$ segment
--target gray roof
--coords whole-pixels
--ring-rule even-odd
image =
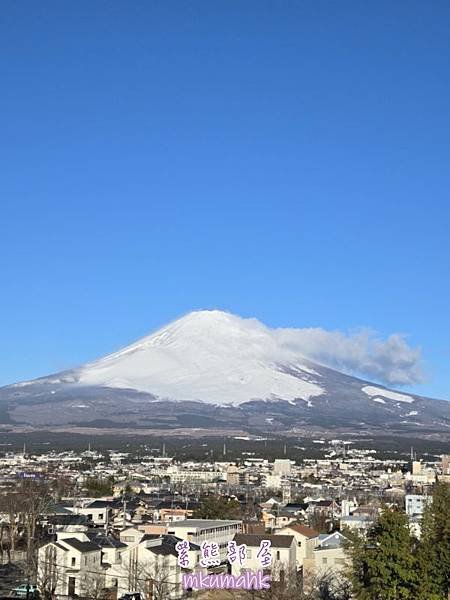
[[[51,542],[49,542],[53,545],[59,548],[59,549],[65,551],[63,552],[67,552],[69,550],[57,542],[53,542],[55,541]]]
[[[280,548],[289,548],[292,544],[294,540],[294,536],[290,535],[281,535],[259,534],[237,534],[234,536],[234,540],[238,545],[245,544],[251,547],[258,547],[263,540],[270,540],[271,544],[271,547]]]
[[[183,541],[182,538],[179,538],[174,535],[168,534],[145,534],[141,540],[141,543],[145,541],[150,540],[161,539],[163,544],[169,545],[174,548],[179,541]],[[200,550],[200,546],[189,541],[189,549],[196,551]],[[150,549],[152,550],[158,546],[152,546]]]
[[[73,512],[60,504],[56,503],[51,503],[44,512],[43,514],[48,515],[73,515]]]
[[[110,501],[100,500],[94,500],[84,508],[102,509],[103,508],[109,508],[113,506],[114,506],[115,502],[114,500]]]
[[[177,521],[170,524],[170,529],[177,527],[190,527],[199,529],[203,529],[225,527],[243,523],[239,520],[221,520],[199,519],[186,519],[181,521]]]
[[[346,539],[341,533],[335,531],[329,534],[321,534],[319,537],[319,545],[313,550],[316,551],[324,550],[341,547],[343,543]]]
[[[127,545],[119,540],[110,536],[96,532],[87,532],[87,534],[92,543],[97,545],[102,548],[116,548],[127,547]]]
[[[61,541],[79,551],[80,552],[88,552],[99,551],[100,549],[99,545],[89,541],[89,542],[85,541],[81,541],[76,538],[69,538],[61,540]]]

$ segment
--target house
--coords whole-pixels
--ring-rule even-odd
[[[342,516],[339,522],[340,524],[340,529],[345,531],[346,528],[350,530],[358,532],[360,534],[365,535],[370,527],[374,524],[375,520],[371,516],[364,514],[360,514],[358,515],[351,515],[343,517]]]
[[[109,523],[111,519],[113,510],[113,501],[96,500],[83,507],[74,508],[75,514],[84,515],[95,526],[103,526],[103,527]]]
[[[133,545],[139,542],[145,534],[145,532],[141,530],[136,527],[129,527],[119,532],[120,541],[125,544],[129,546],[129,545]]]
[[[275,535],[290,535],[294,537],[296,544],[296,565],[297,571],[305,567],[311,566],[314,561],[314,548],[319,544],[319,532],[311,528],[299,523],[293,523],[278,531]]]
[[[321,534],[319,537],[319,543],[314,549],[314,562],[316,575],[320,576],[326,573],[343,571],[348,564],[348,559],[345,552],[344,544],[347,539],[341,532],[335,531],[329,534]]]
[[[40,547],[38,555],[38,572],[37,583],[42,592],[46,591],[53,594],[67,596],[88,596],[105,586],[105,579],[106,567],[102,562],[102,551],[99,545],[89,539],[85,532],[67,532],[57,534],[57,540]]]
[[[231,564],[231,573],[236,576],[247,571],[257,571],[263,569],[270,572],[274,580],[282,580],[284,576],[290,577],[296,570],[296,544],[294,536],[290,535],[248,534],[236,534],[233,539],[237,546],[245,545],[247,558],[242,565],[238,559]],[[258,555],[263,541],[270,541],[270,547],[271,561],[266,567],[261,563],[261,559]]]
[[[104,533],[98,531],[90,531],[86,532],[87,537],[101,549],[102,555],[102,563],[107,567],[120,563],[121,559],[121,553],[129,546],[114,537],[105,535]]]
[[[410,517],[417,515],[422,515],[426,506],[432,503],[433,497],[431,496],[415,494],[410,494],[405,496],[405,506],[406,514]]]
[[[145,535],[135,544],[127,547],[121,551],[120,563],[111,566],[107,573],[107,585],[117,589],[117,596],[119,597],[126,593],[137,592],[141,593],[143,597],[167,598],[173,600],[181,598],[185,593],[181,586],[182,575],[186,570],[178,566],[178,553],[175,546],[181,539],[168,535]],[[200,548],[193,544],[189,544],[188,558],[190,570],[198,567]]]
[[[194,511],[198,506],[197,502],[177,500],[173,499],[171,500],[164,500],[158,503],[158,505],[154,508],[152,513],[153,521],[161,521],[168,522],[182,520],[192,517]]]
[[[311,514],[320,515],[331,519],[341,514],[341,509],[339,505],[333,500],[320,500],[309,503],[308,507],[307,512]]]
[[[283,507],[283,511],[289,512],[290,513],[299,520],[299,517],[306,518],[308,505],[307,503],[298,503],[290,502],[292,503],[288,503]]]

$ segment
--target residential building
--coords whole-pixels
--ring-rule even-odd
[[[417,515],[422,515],[424,510],[426,506],[432,502],[432,496],[413,494],[409,494],[405,496],[405,508],[406,514],[410,517]]]
[[[276,532],[276,535],[289,535],[294,537],[296,544],[296,569],[299,570],[303,568],[306,561],[306,566],[311,566],[314,560],[314,549],[319,542],[319,532],[302,524],[297,523],[293,523]]]
[[[200,546],[202,542],[206,541],[210,542],[213,541],[219,544],[221,561],[226,560],[228,542],[232,540],[236,534],[242,532],[242,520],[219,520],[197,519],[187,519],[171,523],[168,527],[168,534],[188,541]]]
[[[258,555],[261,548],[261,543],[268,540],[270,543],[271,563],[263,569],[270,572],[274,580],[278,581],[284,577],[289,577],[296,573],[296,544],[294,536],[290,535],[248,534],[238,534],[233,538],[237,546],[245,545],[247,552],[247,558],[244,565],[240,564],[239,560],[234,561],[231,566],[231,574],[238,575],[245,571],[256,571],[262,569],[261,559]]]

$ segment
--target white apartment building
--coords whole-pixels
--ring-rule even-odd
[[[193,543],[199,546],[203,541],[215,542],[219,544],[221,561],[226,560],[228,542],[232,540],[236,534],[242,532],[242,521],[238,520],[219,520],[197,519],[188,519],[171,523],[168,527],[168,534]]]

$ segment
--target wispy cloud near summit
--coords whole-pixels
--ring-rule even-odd
[[[404,335],[395,333],[383,340],[377,333],[369,329],[362,329],[355,332],[344,333],[339,331],[330,331],[320,328],[309,328],[295,329],[276,329],[274,332],[280,343],[312,360],[333,368],[353,374],[376,379],[387,384],[396,385],[404,385],[420,383],[424,381],[420,348],[411,347],[407,342]]]

